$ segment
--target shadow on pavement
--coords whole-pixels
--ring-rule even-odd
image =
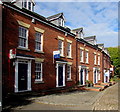
[[[34,101],[28,99],[30,98],[30,97],[26,95],[10,95],[10,96],[3,98],[3,102],[1,103],[3,103],[3,107],[2,112],[8,112],[13,110],[13,108],[15,108],[19,106],[22,106],[30,104]]]

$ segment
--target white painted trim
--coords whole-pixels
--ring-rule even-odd
[[[31,91],[31,60],[17,59],[15,62],[15,78],[14,91],[17,92],[21,92],[19,91],[18,90],[18,64],[23,62],[18,62],[21,61],[27,61],[28,68],[27,73],[27,79],[28,77],[27,84],[27,90],[23,90],[22,92],[27,91]]]
[[[99,74],[98,70],[95,68],[93,68],[93,83],[95,84],[94,78],[95,79],[96,77],[96,83],[98,83],[99,77],[98,79]],[[95,69],[96,71],[94,75],[94,73]]]
[[[86,72],[87,76],[86,74],[86,80],[89,80],[89,76],[88,69],[86,69],[87,74]]]
[[[79,66],[78,70],[79,68],[79,73],[78,71],[79,75],[79,83],[80,81],[80,76],[81,66]]]
[[[93,82],[95,85],[94,77],[95,79],[94,74],[95,68],[93,68]]]
[[[18,61],[16,59],[15,64],[15,85],[14,83],[15,92],[18,92]]]
[[[85,69],[83,67],[83,85],[85,85]]]
[[[56,65],[56,69],[57,67],[56,72],[56,87],[61,87],[65,86],[65,63],[59,62],[61,63],[57,62]],[[59,86],[58,83],[58,65],[61,64],[63,65],[63,86]]]
[[[25,57],[21,56],[16,56],[16,58],[24,59],[28,59],[33,60],[36,58]]]
[[[32,60],[28,61],[28,76],[27,74],[28,78],[28,83],[27,81],[28,86],[27,89],[30,90],[31,90],[31,61]]]
[[[83,77],[83,80],[82,78],[83,82],[83,85],[85,85],[85,68],[82,68],[80,65],[79,68],[79,83],[81,78],[81,73],[80,75],[81,71],[80,73],[81,69],[83,69],[83,75],[82,73]]]
[[[68,62],[56,61],[56,63],[58,63],[67,64]]]

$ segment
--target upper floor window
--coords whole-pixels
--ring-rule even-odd
[[[70,57],[71,57],[71,43],[68,42],[67,45],[67,56]]]
[[[35,81],[42,81],[43,80],[42,73],[42,63],[38,62],[37,62],[35,64]]]
[[[38,32],[36,32],[35,47],[35,50],[40,51],[42,51],[42,33]]]
[[[59,40],[58,43],[58,48],[60,52],[60,55],[63,56],[63,40]]]
[[[81,48],[80,50],[80,62],[83,62],[84,60],[84,52]]]
[[[100,65],[100,54],[98,57],[98,65]]]
[[[19,47],[29,48],[28,47],[28,29],[24,27],[20,26],[19,27]]]
[[[22,4],[22,7],[27,9],[31,11],[33,11],[34,6],[32,2],[30,1],[24,0]]]
[[[86,61],[87,64],[88,62],[88,52],[87,50],[85,55]]]
[[[94,64],[96,64],[96,54],[94,54]]]

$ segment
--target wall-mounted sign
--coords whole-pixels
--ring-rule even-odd
[[[10,49],[9,54],[9,59],[14,59],[16,56],[16,49]]]
[[[53,51],[53,55],[54,59],[60,58],[60,51],[59,50],[57,51]]]

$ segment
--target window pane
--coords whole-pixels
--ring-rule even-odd
[[[41,71],[42,67],[41,69],[41,63],[36,63],[35,66],[35,79],[40,80],[42,80],[42,71],[41,73],[42,69]]]
[[[61,40],[60,40],[58,42],[58,48],[60,52],[61,55],[62,53],[63,48],[62,50],[62,45],[63,41]]]
[[[70,79],[71,79],[71,66],[68,65],[67,68],[67,78]]]
[[[31,10],[31,2],[28,2],[28,9]]]
[[[26,1],[22,4],[24,4],[23,7],[26,8],[27,8],[27,2]]]
[[[37,50],[41,50],[41,40],[42,34],[38,32],[36,32],[36,40],[35,40],[36,42],[35,46],[36,44],[35,49]]]
[[[26,44],[27,38],[27,29],[23,27],[20,26],[19,29],[19,46],[26,47],[26,46],[27,42]]]

